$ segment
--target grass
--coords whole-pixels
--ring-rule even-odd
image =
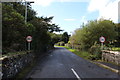
[[[1,53],[0,58],[5,57],[10,57],[21,54],[22,56],[22,54],[26,54],[26,51],[21,51],[17,52],[10,52],[6,54],[4,54],[2,55]]]
[[[6,54],[0,55],[0,57],[5,57],[3,56],[12,57],[13,56],[26,54],[28,51],[20,51],[18,52],[10,52]]]
[[[66,47],[66,46],[56,46],[56,47],[63,47],[74,53],[75,54],[87,60],[90,60],[90,62],[91,62],[99,66],[109,70],[108,69],[114,72],[117,72],[117,71],[110,68],[99,64],[97,62],[105,62],[105,63],[109,63],[117,66],[120,66],[119,64],[116,64],[112,62],[106,62],[106,61],[103,61],[100,59],[99,60],[95,60],[95,62],[94,61],[90,60],[90,58],[91,56],[95,56],[90,54],[89,52],[86,51],[78,51],[74,49],[71,49],[72,48]],[[118,51],[120,48],[118,48],[116,49],[116,48],[113,48],[113,49]],[[117,73],[120,74],[120,72]],[[96,63],[95,62],[96,62]]]
[[[113,47],[112,50],[115,51],[120,51],[120,47]]]
[[[27,52],[25,51],[22,51],[18,52],[11,52],[5,55],[7,56],[11,56],[15,55],[24,54]]]

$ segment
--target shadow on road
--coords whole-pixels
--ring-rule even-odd
[[[60,47],[54,47],[54,49],[64,49],[66,48]]]

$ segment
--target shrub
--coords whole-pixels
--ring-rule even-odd
[[[68,43],[66,44],[64,45],[70,48],[72,48],[72,45],[70,43]]]
[[[102,55],[101,46],[97,44],[95,44],[92,46],[91,47],[89,50],[89,51],[91,54],[91,58],[95,60],[101,59],[101,53]]]

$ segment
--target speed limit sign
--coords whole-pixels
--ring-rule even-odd
[[[31,42],[32,40],[32,36],[27,36],[26,38],[27,42]]]
[[[32,36],[27,36],[26,39],[28,43],[28,50],[30,50],[31,44],[30,44],[32,40]]]
[[[99,39],[101,43],[104,43],[105,41],[105,37],[101,36],[100,39]]]

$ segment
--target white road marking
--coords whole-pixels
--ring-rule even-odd
[[[77,78],[78,80],[82,80],[81,79],[72,67],[71,69],[72,71]]]

